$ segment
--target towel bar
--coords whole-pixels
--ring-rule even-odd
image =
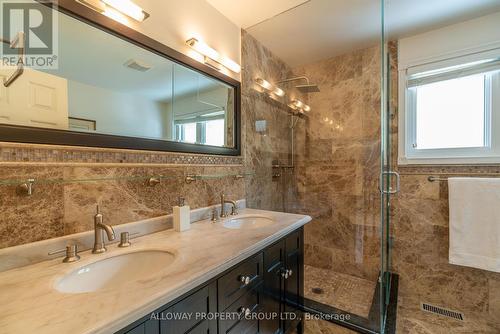
[[[455,175],[455,177],[500,177],[500,174],[498,173],[494,173],[496,174],[468,174]],[[429,176],[428,178],[427,178],[429,182],[435,182],[448,181],[448,177]]]

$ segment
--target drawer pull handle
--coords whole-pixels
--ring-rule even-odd
[[[241,314],[246,317],[248,317],[251,313],[251,309],[249,308],[241,307],[240,310],[240,314]]]
[[[250,283],[251,279],[249,276],[243,276],[243,274],[240,278],[240,280],[244,285],[248,285]]]
[[[283,269],[281,274],[284,279],[287,279],[292,276],[293,272],[291,269]]]
[[[283,269],[281,275],[284,279],[288,279],[288,270]]]

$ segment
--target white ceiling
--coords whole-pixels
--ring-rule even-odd
[[[205,0],[209,3],[241,28],[246,29],[260,23],[288,10],[292,9],[311,0],[258,0],[246,1],[224,0]]]
[[[306,2],[299,0],[206,0],[240,27],[250,27],[247,31],[291,66],[298,66],[377,44],[380,40],[381,26],[381,18],[380,1],[374,0],[311,0]],[[500,10],[500,0],[385,0],[386,6],[385,12],[386,28],[391,38],[406,37],[418,33],[481,16]]]

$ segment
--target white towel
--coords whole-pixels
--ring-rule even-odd
[[[483,269],[495,272],[500,272],[500,179],[490,178],[449,178],[448,182],[449,188],[449,262],[453,264]]]

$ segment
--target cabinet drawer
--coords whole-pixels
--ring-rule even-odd
[[[243,295],[262,281],[263,267],[263,256],[261,252],[259,254],[247,260],[220,278],[218,280],[218,291],[219,311],[224,311],[230,305]],[[241,279],[247,277],[249,278],[248,284]]]
[[[262,285],[259,285],[252,290],[247,292],[230,306],[229,306],[225,312],[229,314],[240,314],[240,317],[236,317],[219,321],[219,334],[238,333],[257,333],[259,328],[259,324],[257,319],[250,318],[246,319],[242,312],[243,309],[250,309],[251,312],[259,312],[261,308],[261,289]]]
[[[208,320],[205,320],[194,328],[190,330],[187,334],[216,334],[215,330],[211,328],[210,323]]]
[[[216,289],[215,282],[199,290],[166,310],[162,312],[162,318],[171,319],[172,317],[177,320],[165,320],[161,321],[161,334],[173,334],[196,333],[200,333],[201,328],[196,327],[206,323],[206,326],[212,327],[210,333],[215,333],[216,321],[203,321],[204,319],[195,315],[205,313],[216,312]],[[179,316],[184,314],[189,316],[189,318],[184,319]]]
[[[149,320],[128,331],[124,334],[159,334],[160,330],[159,329],[159,324],[160,324],[158,320]]]

